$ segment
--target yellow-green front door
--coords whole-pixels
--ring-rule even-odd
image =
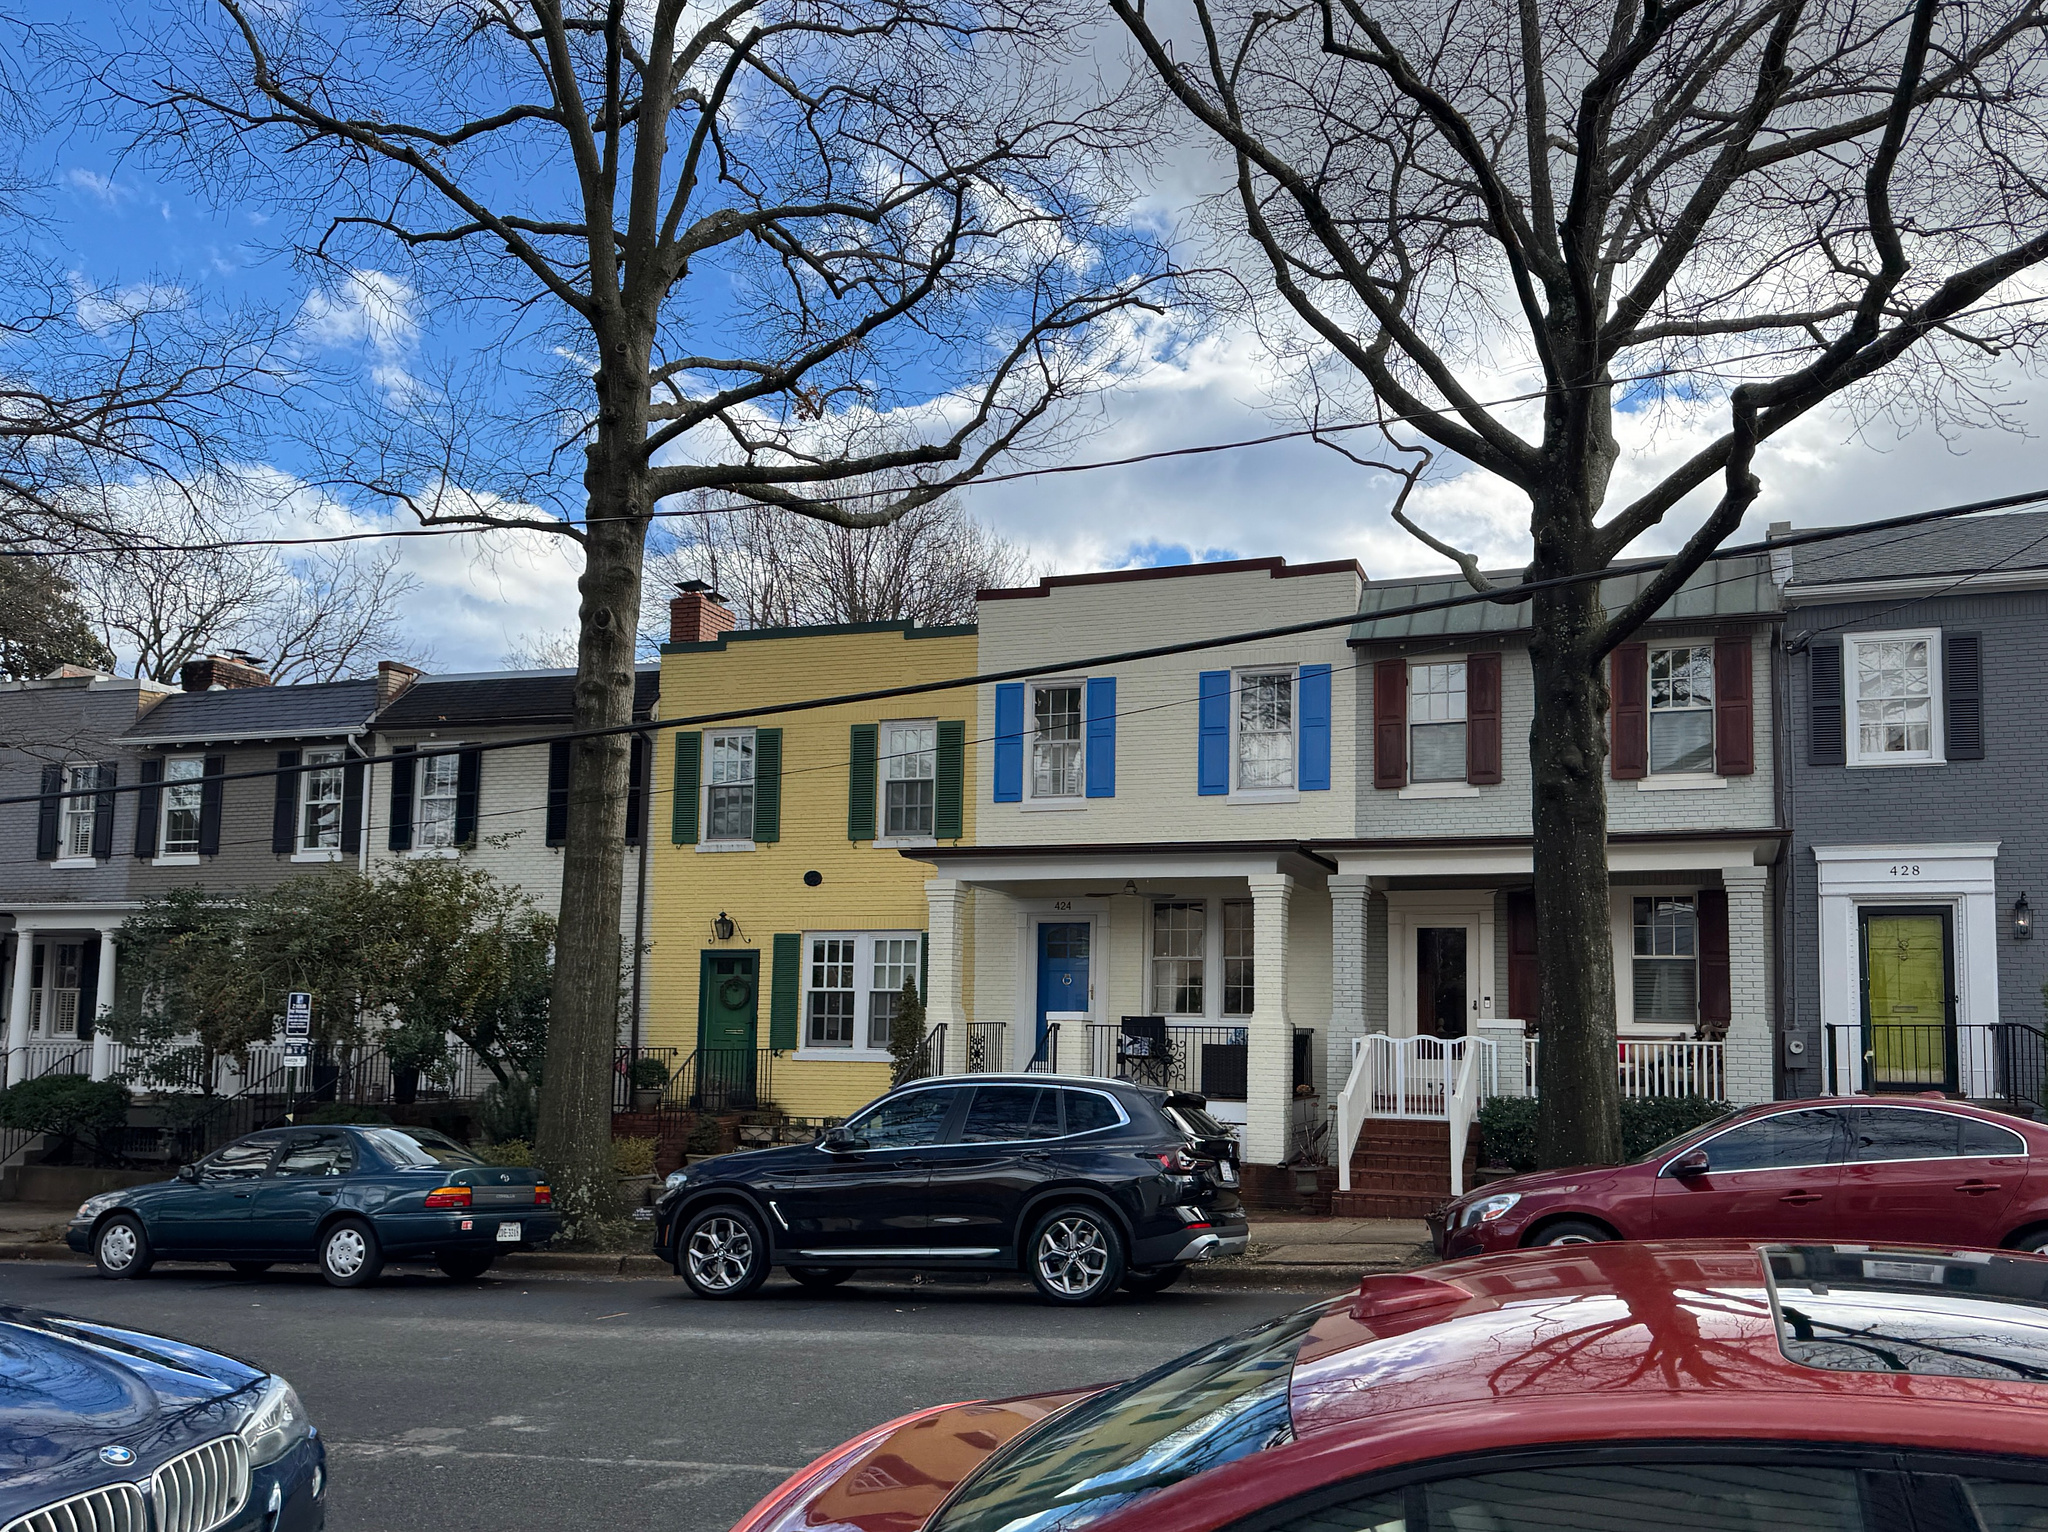
[[[1867,1085],[1878,1090],[1954,1090],[1956,1085],[1950,916],[1947,910],[1865,908],[1861,912],[1864,1015]]]

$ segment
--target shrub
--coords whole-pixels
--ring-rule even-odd
[[[22,1081],[0,1092],[0,1129],[48,1134],[62,1141],[66,1157],[71,1145],[116,1130],[126,1124],[130,1097],[126,1087],[114,1081],[93,1081],[83,1075],[63,1074]]]
[[[298,1115],[295,1120],[302,1124],[383,1126],[392,1124],[393,1120],[389,1115],[374,1107],[344,1104],[328,1104],[308,1113]]]
[[[479,1151],[481,1157],[491,1164],[509,1167],[530,1167],[533,1163],[531,1143],[521,1138],[495,1141]]]
[[[614,1174],[623,1177],[635,1177],[651,1175],[654,1169],[656,1142],[653,1137],[623,1137],[613,1139],[612,1149]]]
[[[902,1084],[921,1076],[924,1064],[923,1049],[926,1033],[926,1011],[917,989],[914,976],[906,976],[890,1028],[888,1047],[891,1058],[892,1085]]]
[[[523,1076],[516,1075],[487,1088],[477,1102],[476,1113],[478,1128],[486,1142],[495,1144],[511,1141],[531,1142],[537,1130],[538,1108],[533,1084]]]
[[[721,1125],[712,1117],[704,1116],[696,1119],[685,1140],[685,1149],[692,1155],[719,1154],[723,1148],[724,1137]]]
[[[660,1058],[651,1056],[641,1056],[632,1062],[628,1070],[628,1076],[631,1086],[637,1089],[658,1089],[666,1086],[670,1078],[670,1072],[666,1063]]]
[[[1620,1105],[1624,1160],[1637,1159],[1667,1140],[1717,1118],[1732,1109],[1724,1102],[1713,1102],[1697,1096],[1624,1098]],[[1537,1101],[1529,1097],[1495,1097],[1482,1104],[1477,1118],[1485,1162],[1522,1171],[1535,1170],[1537,1163]]]

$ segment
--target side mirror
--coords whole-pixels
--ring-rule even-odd
[[[828,1152],[839,1153],[863,1150],[868,1147],[868,1141],[858,1136],[850,1129],[843,1126],[828,1129],[823,1138],[821,1146]]]
[[[1667,1167],[1666,1174],[1682,1178],[1689,1178],[1706,1174],[1710,1169],[1710,1159],[1705,1150],[1695,1150],[1680,1157]]]
[[[179,1166],[175,1173],[176,1179],[184,1182],[195,1183],[199,1180],[199,1171],[196,1164],[185,1164]]]

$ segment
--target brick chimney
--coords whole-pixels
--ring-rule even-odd
[[[377,707],[380,709],[389,705],[405,692],[422,673],[418,668],[400,662],[385,660],[379,662],[377,674]]]
[[[180,686],[186,692],[270,686],[274,683],[254,656],[237,649],[221,654],[212,654],[182,665],[180,673]]]
[[[720,594],[703,581],[691,580],[679,586],[680,594],[671,599],[671,643],[707,642],[734,629],[736,618]]]

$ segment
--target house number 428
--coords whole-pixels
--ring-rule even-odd
[[[1920,864],[1894,864],[1889,868],[1891,876],[1905,878],[1918,877],[1922,874]]]

